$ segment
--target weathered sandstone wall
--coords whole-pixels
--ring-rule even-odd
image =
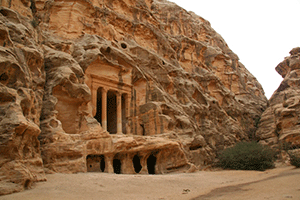
[[[290,56],[286,57],[276,68],[276,71],[284,78],[279,87],[273,94],[269,101],[269,106],[263,114],[260,121],[259,127],[256,134],[259,139],[260,139],[261,143],[266,144],[271,146],[275,146],[288,144],[294,147],[300,148],[300,125],[299,127],[300,121],[299,117],[300,115],[299,109],[300,103],[299,105],[300,98],[299,94],[300,88],[299,82],[300,68],[300,47],[290,50]]]
[[[208,21],[165,0],[121,0],[117,1],[105,0],[99,1],[77,0],[34,1],[2,0],[0,13],[1,21],[0,87],[1,91],[0,110],[0,150],[1,154],[0,165],[0,194],[10,193],[28,187],[31,182],[45,179],[44,172],[51,173],[59,172],[68,173],[95,171],[122,173],[165,173],[173,171],[188,171],[211,164],[218,151],[243,139],[247,140],[254,136],[260,116],[267,106],[267,101],[261,86],[255,78],[239,61],[238,56],[231,51],[222,37],[212,29]],[[7,174],[9,168],[14,168],[16,174]]]
[[[0,40],[0,132],[0,194],[4,194],[14,192],[29,187],[33,181],[40,181],[46,179],[44,174],[43,163],[41,156],[40,143],[38,137],[41,132],[40,127],[40,120],[43,101],[45,80],[46,75],[44,69],[44,55],[42,47],[38,44],[37,33],[30,23],[16,12],[1,6],[0,11],[0,29],[1,33]]]

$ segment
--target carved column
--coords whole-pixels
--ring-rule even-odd
[[[122,96],[120,92],[117,92],[117,134],[122,134],[122,106],[121,108],[122,104],[122,98],[121,98]]]
[[[92,89],[91,94],[92,92],[91,96],[92,94],[92,112],[93,116],[95,116],[97,111],[97,89],[98,89],[96,85],[92,82],[92,87],[91,87]]]
[[[142,168],[140,172],[140,174],[148,174],[147,161],[146,157],[147,156],[143,155],[140,160],[140,161]]]
[[[111,154],[109,154],[105,156],[105,160],[108,161],[106,163],[107,173],[114,173],[113,162],[113,155]]]
[[[131,105],[130,107],[131,103],[131,95],[129,94],[127,94],[125,99],[125,103],[126,109],[125,107],[126,111],[125,109],[126,115],[125,113],[126,117],[125,115],[126,119],[126,134],[131,134],[130,125],[131,125],[130,122],[131,118],[130,120]]]
[[[106,132],[107,128],[107,89],[103,88],[102,89],[101,91],[102,95],[102,126],[103,130],[105,130]]]

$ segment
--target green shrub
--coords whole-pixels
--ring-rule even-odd
[[[295,153],[291,152],[288,153],[288,154],[290,158],[290,164],[298,168],[300,168],[300,156]]]
[[[258,170],[262,171],[266,169],[272,168],[274,167],[275,155],[274,151],[269,148],[269,147],[261,145],[256,142],[241,142],[230,148],[225,149],[218,157],[219,161],[216,165],[224,169],[247,170]]]

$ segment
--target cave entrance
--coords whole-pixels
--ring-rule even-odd
[[[141,171],[142,167],[141,162],[140,164],[140,159],[138,155],[135,155],[133,158],[133,164],[135,172],[138,173]]]
[[[90,172],[104,172],[105,170],[105,159],[104,155],[89,155],[86,157],[87,171]]]
[[[121,174],[121,161],[118,159],[114,159],[113,162],[114,173],[119,174]]]
[[[100,171],[103,172],[105,171],[105,159],[103,155],[101,155],[100,158]]]
[[[155,156],[151,154],[148,158],[147,161],[147,166],[149,175],[150,174],[155,174],[155,172],[156,160],[157,160]]]

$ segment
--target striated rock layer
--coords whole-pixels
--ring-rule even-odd
[[[299,82],[300,78],[300,47],[290,50],[290,56],[286,57],[276,68],[276,70],[284,79],[277,90],[273,94],[269,101],[269,105],[265,112],[263,113],[259,127],[256,134],[262,143],[272,146],[276,146],[279,144],[283,145],[288,144],[298,148],[300,147],[300,118],[299,120],[300,112],[300,92],[300,86]]]
[[[10,193],[29,187],[31,182],[45,180],[44,172],[49,173],[61,172],[68,173],[95,171],[113,173],[164,173],[176,171],[192,171],[212,163],[218,151],[239,141],[254,137],[260,117],[268,103],[261,86],[230,49],[222,37],[212,29],[208,21],[165,0],[137,0],[67,1],[63,0],[49,1],[8,1],[2,0],[0,12],[1,50],[0,59],[0,125],[0,156],[0,194]]]

